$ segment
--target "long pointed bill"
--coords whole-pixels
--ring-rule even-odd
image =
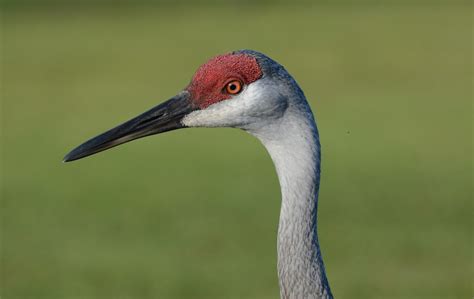
[[[147,136],[177,129],[185,127],[181,122],[182,118],[187,114],[197,109],[191,102],[187,91],[184,91],[167,101],[132,119],[98,136],[91,139],[74,149],[64,157],[64,162],[72,161],[83,158],[133,140]]]

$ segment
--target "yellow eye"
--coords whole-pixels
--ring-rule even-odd
[[[234,80],[228,83],[227,82],[226,88],[226,92],[230,94],[237,94],[241,91],[242,87],[242,83],[238,80]]]

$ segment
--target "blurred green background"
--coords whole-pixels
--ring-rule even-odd
[[[263,2],[189,3],[108,2],[7,1],[2,6],[1,73],[2,127],[1,262],[1,297],[5,298],[279,298],[276,265],[276,235],[280,203],[279,185],[270,159],[262,145],[250,135],[235,129],[187,129],[143,139],[71,164],[60,163],[63,156],[76,145],[176,94],[187,84],[196,68],[214,55],[245,47],[261,51],[283,64],[302,86],[316,115],[323,147],[323,174],[320,193],[319,234],[329,279],[336,298],[469,298],[473,296],[472,215],[472,4],[468,1],[368,2]]]

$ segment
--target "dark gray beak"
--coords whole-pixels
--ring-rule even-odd
[[[80,159],[136,139],[177,129],[183,128],[184,126],[181,121],[185,115],[197,109],[192,103],[188,92],[184,91],[167,101],[132,119],[110,130],[87,141],[74,149],[64,157],[64,162],[68,162]]]

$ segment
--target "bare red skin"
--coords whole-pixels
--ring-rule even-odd
[[[255,58],[249,55],[243,54],[224,54],[211,59],[206,63],[199,67],[194,75],[190,84],[186,89],[190,92],[192,101],[202,110],[215,103],[231,98],[233,95],[226,93],[226,84],[234,80],[240,80],[245,86],[261,78],[262,72]]]

